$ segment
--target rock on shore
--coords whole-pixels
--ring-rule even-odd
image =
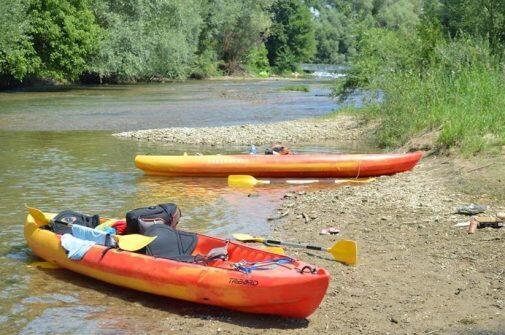
[[[339,115],[333,118],[321,119],[306,119],[267,124],[252,124],[233,126],[211,127],[202,127],[196,128],[186,127],[154,129],[124,132],[113,135],[119,137],[156,142],[187,144],[220,145],[230,144],[241,145],[266,145],[274,143],[311,143],[315,141],[333,140],[341,142],[361,141],[368,132],[368,128],[355,117],[347,115]]]

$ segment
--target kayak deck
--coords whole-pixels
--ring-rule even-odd
[[[347,155],[325,154],[281,155],[217,155],[195,156],[158,156],[138,155],[135,159],[136,166],[147,174],[167,176],[200,177],[204,176],[211,177],[226,177],[230,175],[251,175],[255,177],[300,178],[362,178],[393,174],[410,170],[418,163],[422,156],[421,152],[402,154],[383,154]]]

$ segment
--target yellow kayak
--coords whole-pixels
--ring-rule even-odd
[[[403,154],[311,154],[289,155],[215,155],[193,156],[160,156],[138,155],[135,159],[135,163],[138,168],[151,175],[198,177],[226,177],[230,175],[251,175],[255,177],[302,178],[361,178],[392,174],[410,170],[418,163],[422,156],[422,152]]]

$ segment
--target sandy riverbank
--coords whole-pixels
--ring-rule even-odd
[[[432,156],[423,160],[413,171],[392,176],[378,178],[376,182],[359,186],[327,187],[306,187],[286,194],[278,213],[288,214],[279,219],[271,221],[273,236],[292,241],[309,242],[328,245],[343,237],[356,240],[359,246],[360,262],[357,267],[347,267],[333,261],[322,254],[310,253],[290,249],[288,253],[329,270],[332,275],[330,287],[321,307],[307,320],[288,320],[265,316],[248,315],[210,307],[188,304],[168,309],[164,306],[150,305],[148,310],[164,321],[157,324],[141,325],[138,329],[161,334],[165,329],[188,330],[195,334],[477,334],[505,334],[505,229],[482,229],[471,235],[453,225],[469,218],[453,213],[457,205],[473,202],[487,205],[489,214],[505,209],[504,183],[505,161],[503,157],[463,159],[453,156]],[[373,129],[347,116],[340,116],[332,120],[306,120],[266,126],[265,134],[258,135],[252,127],[238,127],[224,134],[228,128],[197,130],[202,137],[196,141],[191,135],[193,130],[175,130],[175,137],[163,138],[174,130],[148,133],[149,140],[180,141],[190,138],[197,143],[230,139],[231,143],[250,144],[253,137],[256,144],[271,143],[274,135],[283,134],[276,141],[297,142],[287,135],[291,128],[313,122],[314,131],[299,138],[302,143],[305,139],[320,140],[329,136],[338,141],[347,140],[355,134],[355,140],[363,139]],[[320,229],[334,225],[342,230],[341,237],[319,235]],[[239,142],[247,137],[243,134],[253,134],[244,142]],[[241,135],[231,134],[242,129]],[[274,127],[283,127],[283,133]]]
[[[470,178],[475,178],[470,164],[449,158],[430,158],[424,161],[413,172],[379,178],[377,182],[359,187],[345,187],[288,195],[279,211],[284,213],[289,209],[289,215],[275,225],[276,234],[284,239],[304,241],[315,241],[323,245],[329,245],[338,238],[318,235],[322,228],[332,226],[342,228],[342,237],[356,240],[360,247],[360,264],[353,269],[301,252],[298,256],[329,269],[333,277],[327,297],[318,312],[311,318],[310,327],[314,333],[380,334],[504,334],[505,328],[505,259],[503,251],[505,244],[505,229],[482,229],[473,235],[454,227],[455,223],[469,219],[453,213],[457,205],[472,202],[488,205],[490,214],[505,207],[492,193],[475,194],[471,189],[461,187]],[[301,213],[313,219],[307,224]]]
[[[266,124],[252,124],[222,127],[202,127],[196,128],[186,127],[142,130],[125,132],[114,134],[114,136],[152,142],[188,144],[217,145],[233,144],[238,145],[269,145],[273,143],[285,143],[289,145],[304,143],[317,143],[323,141],[335,141],[341,143],[347,143],[361,141],[368,136],[371,127],[353,116],[339,115],[333,118],[306,119]]]
[[[184,331],[190,334],[298,334],[302,335],[343,334],[505,334],[505,258],[502,253],[505,243],[505,229],[484,228],[469,236],[465,230],[452,226],[457,222],[464,221],[468,218],[454,213],[455,206],[472,201],[487,205],[489,214],[505,208],[494,193],[475,192],[475,190],[491,190],[479,176],[484,170],[473,170],[475,161],[465,161],[444,157],[432,157],[422,161],[414,171],[389,177],[381,177],[376,182],[359,186],[325,187],[316,186],[302,187],[286,194],[278,213],[289,213],[281,219],[271,221],[272,235],[290,241],[311,242],[329,246],[340,238],[349,238],[358,241],[360,261],[356,267],[347,267],[332,260],[325,254],[288,249],[288,254],[328,269],[332,276],[330,287],[319,309],[306,320],[283,319],[277,317],[245,314],[218,308],[144,295],[101,283],[102,289],[95,291],[97,301],[107,301],[110,319],[124,320],[124,314],[146,315],[146,321],[133,324],[127,321],[111,323],[114,330],[127,334],[143,333],[162,334]],[[319,235],[321,228],[335,226],[342,230],[340,237]],[[484,169],[487,175],[503,176],[503,167],[494,167],[498,170]],[[482,184],[475,188],[469,187],[468,181],[474,179]],[[79,285],[95,287],[86,277]],[[116,305],[125,306],[126,310],[111,307]],[[111,311],[121,310],[121,315],[115,315]],[[310,218],[307,224],[304,216]]]

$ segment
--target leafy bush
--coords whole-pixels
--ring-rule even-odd
[[[249,73],[265,77],[263,76],[268,75],[270,71],[270,67],[268,59],[268,52],[263,42],[257,48],[253,49],[250,53],[246,55],[244,63],[245,70]]]
[[[99,44],[99,51],[89,66],[88,71],[97,73],[102,77],[115,77],[122,81],[148,80],[155,78],[186,78],[191,71],[191,67],[196,60],[195,53],[197,48],[199,32],[202,22],[199,16],[194,13],[197,1],[190,0],[186,1],[182,0],[173,1],[163,0],[138,0],[133,3],[128,0],[106,0],[98,1],[94,8],[99,23],[105,30],[105,34]]]
[[[310,90],[308,86],[306,85],[289,85],[291,86],[286,86],[280,89],[282,91],[290,91],[305,92],[309,92]]]
[[[402,145],[412,137],[427,131],[435,131],[439,134],[436,144],[439,148],[458,147],[463,153],[470,154],[505,144],[505,73],[497,57],[493,55],[488,43],[475,38],[463,37],[455,39],[431,38],[438,35],[435,28],[431,33],[422,35],[419,33],[411,35],[379,29],[371,30],[361,42],[359,55],[351,78],[340,89],[357,86],[384,91],[385,101],[380,105],[371,105],[357,112],[382,120],[377,135],[379,144],[385,146],[395,146]]]

